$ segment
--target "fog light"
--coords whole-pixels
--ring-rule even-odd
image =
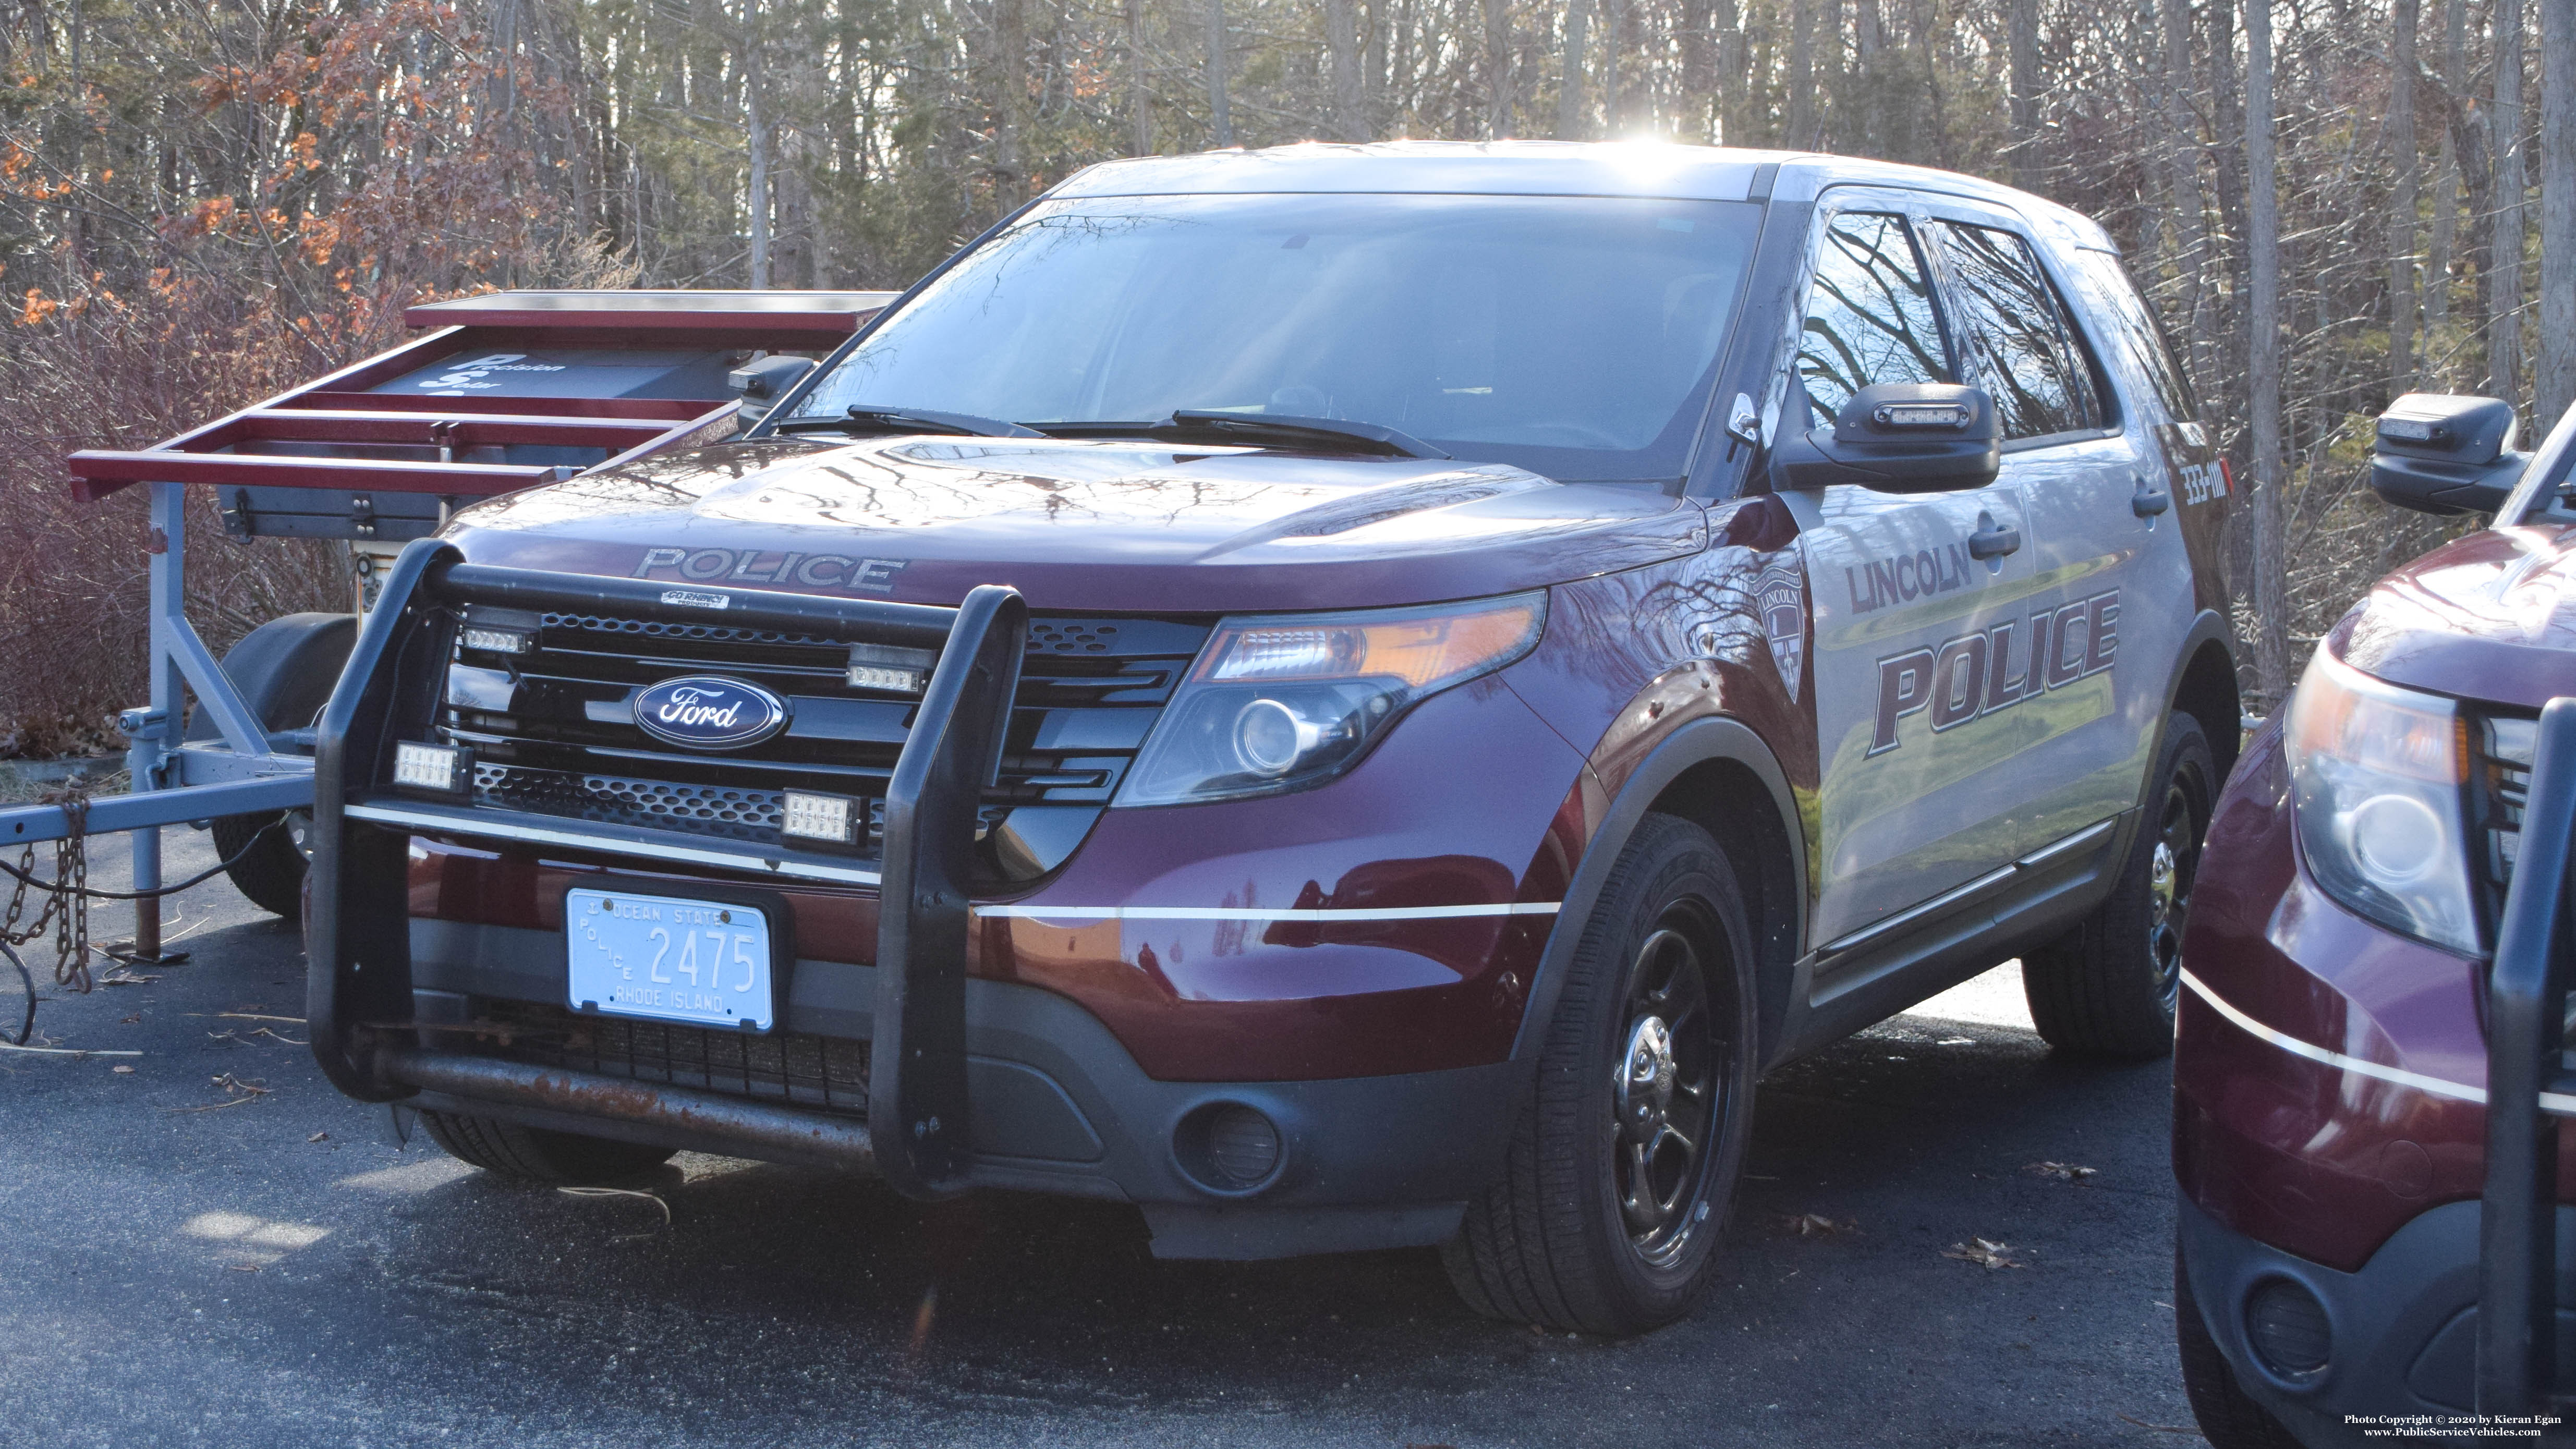
[[[2246,1300],[2245,1319],[2249,1343],[2264,1366],[2282,1377],[2299,1378],[2322,1369],[2330,1359],[2331,1327],[2324,1307],[2307,1287],[2288,1279],[2273,1279],[2259,1286]]]
[[[485,651],[509,655],[519,655],[531,652],[534,647],[534,636],[524,631],[469,625],[461,630],[461,640],[463,647],[469,650]]]
[[[932,651],[881,645],[855,644],[850,647],[845,680],[850,686],[916,694],[923,690],[937,658]]]
[[[455,747],[411,742],[398,742],[396,748],[392,782],[400,789],[453,797],[466,795],[472,779],[471,751]]]
[[[781,836],[840,846],[854,845],[859,801],[844,796],[789,790],[783,796]]]
[[[1247,1193],[1263,1187],[1277,1174],[1283,1155],[1283,1142],[1278,1128],[1265,1114],[1240,1102],[1217,1102],[1196,1107],[1182,1119],[1175,1134],[1175,1152],[1184,1171],[1201,1186],[1223,1194]]]

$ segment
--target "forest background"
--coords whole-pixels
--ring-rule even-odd
[[[18,0],[0,15],[0,756],[111,747],[106,716],[143,696],[140,490],[82,506],[64,488],[61,457],[80,446],[139,446],[397,340],[407,302],[501,285],[900,288],[1019,201],[1097,159],[1312,139],[1636,138],[1827,150],[1979,173],[2053,197],[2104,222],[2179,342],[2246,494],[2232,551],[2252,708],[2275,702],[2316,638],[2373,576],[2463,526],[2389,511],[2365,487],[2370,418],[2408,389],[2479,391],[2513,400],[2532,440],[2576,397],[2576,0],[1115,0]],[[193,559],[192,614],[217,647],[277,612],[348,604],[333,549],[212,544]]]

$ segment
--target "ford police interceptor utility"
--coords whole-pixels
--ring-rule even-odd
[[[2235,751],[2238,710],[2218,553],[2227,484],[2183,378],[2101,229],[2055,205],[1962,176],[1823,157],[1635,145],[1397,143],[1234,152],[1093,166],[993,227],[819,364],[770,356],[737,373],[750,425],[721,445],[655,455],[464,508],[392,565],[320,725],[308,925],[315,1052],[343,1091],[407,1105],[461,1159],[551,1182],[617,1178],[684,1148],[867,1170],[921,1199],[991,1186],[1134,1202],[1163,1256],[1234,1258],[1435,1244],[1478,1310],[1574,1330],[1631,1333],[1682,1314],[1709,1273],[1763,1072],[2021,953],[2040,1030],[2071,1051],[2153,1055],[2170,1043],[2178,943],[2205,815]]]

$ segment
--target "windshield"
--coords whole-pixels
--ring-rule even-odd
[[[1614,198],[1239,194],[1074,199],[1043,205],[960,261],[818,381],[793,418],[840,419],[849,409],[934,410],[1036,426],[1159,421],[1184,408],[1359,421],[1397,430],[1466,460],[1507,462],[1562,481],[1673,479],[1683,472],[1758,223],[1758,207],[1740,203]]]

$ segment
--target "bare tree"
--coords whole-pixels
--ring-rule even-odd
[[[2442,129],[2434,187],[2424,309],[2428,339],[2445,333],[2449,317],[2461,178],[2459,154],[2449,125]],[[2447,104],[2455,105],[2465,85],[2467,0],[2445,0],[2442,73],[2440,83]]]
[[[1485,31],[1485,74],[1487,98],[1486,134],[1497,139],[1512,133],[1514,104],[1509,0],[1483,0]]]
[[[1354,0],[1325,0],[1326,44],[1330,69],[1333,134],[1345,141],[1363,141],[1371,138],[1361,83],[1362,59]]]
[[[2244,148],[2248,179],[2250,461],[2255,569],[2253,611],[2257,624],[2256,675],[2267,708],[2285,698],[2288,684],[2287,600],[2282,461],[2282,381],[2280,267],[2281,231],[2277,187],[2271,0],[2243,0],[2247,51],[2245,87]]]
[[[2534,422],[2542,430],[2555,423],[2576,399],[2576,0],[2541,0],[2542,209],[2539,314],[2539,357]]]
[[[2039,81],[2039,33],[2037,0],[2008,0],[2009,104],[2013,137],[2013,169],[2015,184],[2033,192],[2040,188],[2040,158],[2036,143]]]
[[[1234,141],[1227,91],[1227,29],[1222,0],[1206,0],[1207,48],[1206,71],[1214,144],[1220,148],[1232,146]]]
[[[1586,113],[1586,48],[1590,2],[1586,0],[1569,0],[1565,14],[1558,114],[1555,137],[1561,140],[1580,140],[1587,134]]]
[[[2415,117],[2420,19],[2420,0],[2391,0],[2392,65],[2387,120],[2387,144],[2392,163],[2393,180],[2388,237],[2390,276],[2390,334],[2388,368],[2393,391],[2407,391],[2414,377],[2419,151]]]
[[[2486,271],[2488,335],[2487,389],[2492,395],[2510,400],[2520,397],[2522,367],[2521,322],[2525,230],[2524,205],[2528,162],[2523,143],[2523,0],[2499,0],[2493,10],[2493,72],[2489,146],[2492,182],[2491,262]]]

